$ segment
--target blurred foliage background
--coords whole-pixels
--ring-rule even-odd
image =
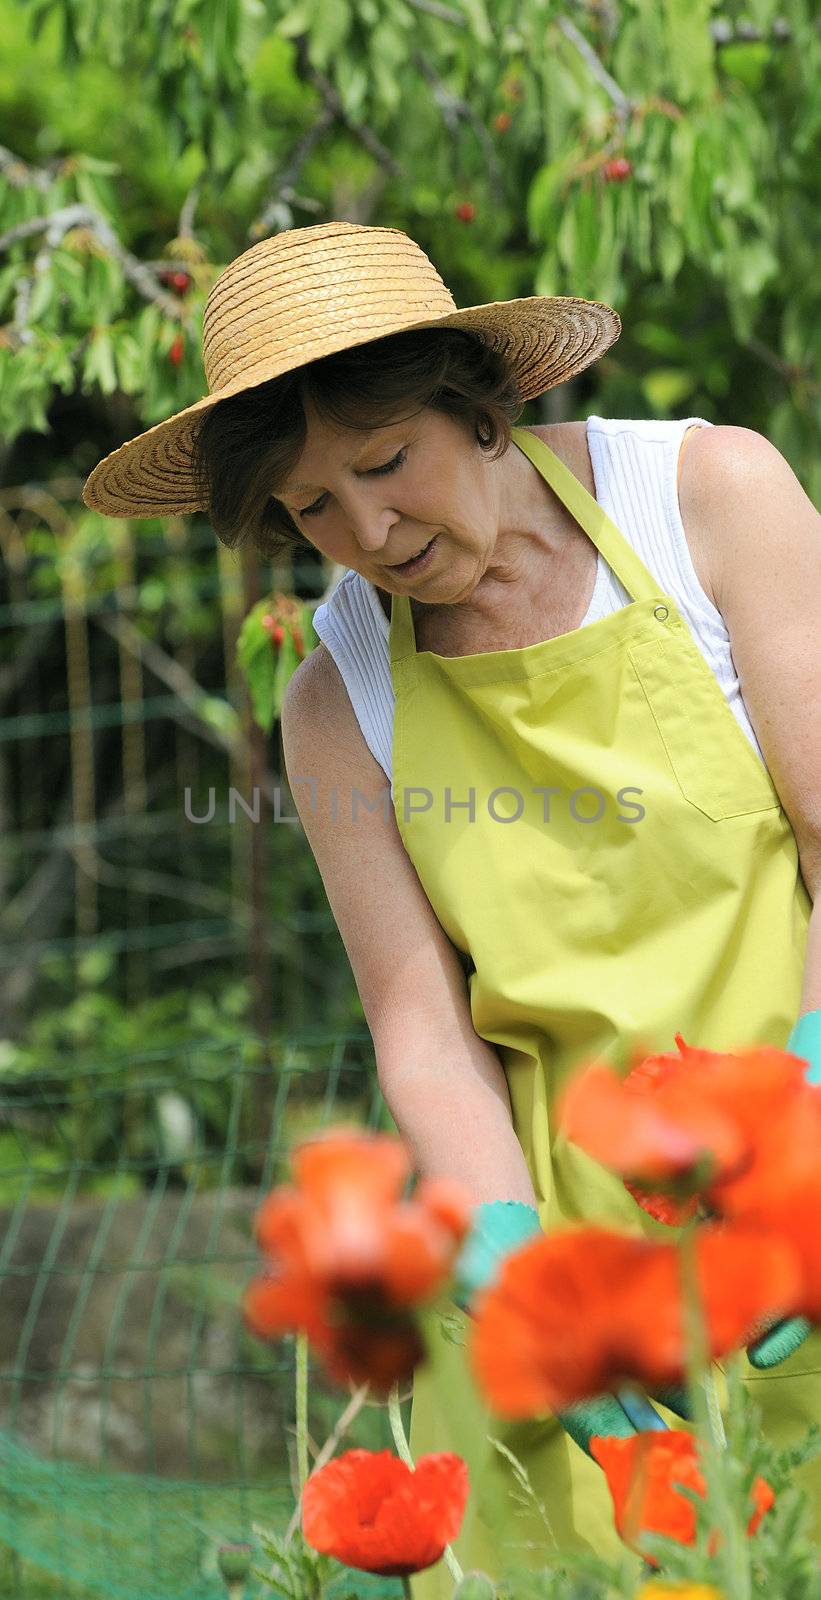
[[[623,317],[623,337],[590,372],[531,403],[523,420],[690,414],[758,429],[779,447],[813,498],[819,499],[816,222],[818,214],[819,36],[806,0],[582,0],[458,0],[0,0],[0,542],[3,558],[0,774],[3,982],[0,1028],[4,1066],[28,1071],[48,1054],[253,1029],[263,1039],[320,1024],[335,1032],[363,1021],[346,959],[286,794],[277,817],[278,730],[255,723],[236,651],[241,621],[294,594],[309,612],[336,576],[309,558],[275,567],[220,548],[204,517],[114,523],[81,506],[82,480],[101,455],[206,392],[200,349],[203,301],[223,265],[263,235],[336,217],[403,228],[424,245],[461,305],[534,293],[578,294],[611,302]],[[254,792],[263,795],[269,827],[250,820]]]
[[[808,0],[282,0],[0,0],[0,932],[0,1204],[50,1202],[71,1195],[128,1195],[271,1183],[296,1130],[340,1115],[392,1125],[374,1090],[372,1052],[350,969],[283,778],[274,700],[261,717],[236,652],[241,629],[268,611],[306,620],[340,574],[310,554],[273,563],[219,546],[206,517],[109,521],[82,506],[82,481],[101,456],[206,392],[199,342],[204,301],[221,269],[253,242],[284,229],[339,219],[404,228],[429,254],[461,306],[535,293],[580,295],[614,304],[624,322],[621,340],[588,372],[526,406],[521,421],[696,415],[761,431],[784,453],[811,498],[819,502],[817,240],[821,40]],[[231,1078],[208,1069],[219,1058],[246,1075],[250,1122],[234,1126]]]
[[[567,7],[550,0],[302,0],[0,0],[0,540],[4,562],[0,767],[3,981],[0,1028],[5,1065],[29,1071],[46,1055],[252,1027],[263,1039],[320,1023],[337,1032],[362,1020],[346,960],[286,794],[275,817],[281,773],[276,729],[257,726],[235,649],[242,619],[292,595],[310,610],[337,576],[309,557],[277,566],[220,548],[205,517],[119,522],[88,512],[79,500],[83,478],[104,453],[206,392],[199,342],[204,299],[223,266],[261,236],[334,217],[404,228],[431,256],[461,305],[534,293],[577,294],[615,304],[625,325],[620,342],[588,373],[530,404],[522,420],[695,414],[760,430],[784,453],[810,495],[819,499],[818,410],[817,138],[821,111],[818,22],[805,0],[589,0]],[[248,808],[259,790],[270,826],[258,826],[228,794],[232,786]]]

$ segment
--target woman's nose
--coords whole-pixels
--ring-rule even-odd
[[[350,524],[351,533],[359,547],[366,553],[378,552],[389,542],[392,528],[398,520],[397,514],[387,510],[379,510],[374,508],[360,507],[357,511],[351,513]]]

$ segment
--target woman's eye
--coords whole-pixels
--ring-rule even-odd
[[[392,460],[380,467],[373,468],[369,474],[375,476],[386,475],[394,471],[403,464],[407,451],[403,447]],[[299,516],[308,517],[318,514],[321,510],[324,496],[312,505],[299,512]]]

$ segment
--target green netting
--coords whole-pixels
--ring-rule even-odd
[[[329,575],[320,562],[263,564],[254,552],[224,552],[204,518],[117,525],[84,514],[80,478],[0,489],[0,881],[0,1598],[208,1600],[225,1592],[215,1561],[219,1544],[255,1540],[254,1524],[283,1535],[291,1520],[298,1477],[295,1444],[295,1340],[264,1346],[241,1327],[241,1291],[259,1267],[251,1220],[265,1192],[289,1175],[288,1153],[296,1137],[334,1121],[393,1127],[376,1085],[373,1052],[345,954],[285,782],[280,814],[278,740],[255,728],[235,649],[242,617],[265,594],[319,595]],[[309,1363],[309,1466],[351,1399]],[[366,1404],[339,1445],[393,1448],[386,1407]],[[340,1568],[339,1594],[395,1594],[400,1586]],[[253,1578],[246,1595],[274,1593]]]
[[[336,1120],[394,1129],[372,1072],[367,1032],[353,1029],[343,1038],[312,1029],[299,1038],[265,1042],[252,1035],[215,1045],[186,1040],[175,1053],[153,1049],[84,1062],[42,1060],[35,1079],[4,1075],[0,1088],[0,1594],[28,1599],[107,1595],[129,1600],[206,1600],[226,1593],[216,1565],[218,1545],[247,1539],[266,1568],[255,1524],[284,1533],[293,1512],[294,1339],[266,1346],[245,1332],[239,1312],[241,1288],[260,1266],[251,1223],[262,1196],[289,1175],[288,1153],[296,1137]],[[321,1447],[349,1398],[310,1363],[309,1430],[313,1454]],[[392,1445],[386,1408],[371,1405],[359,1413],[342,1447]],[[333,1594],[398,1595],[399,1583],[341,1569]],[[248,1595],[274,1592],[252,1577]]]

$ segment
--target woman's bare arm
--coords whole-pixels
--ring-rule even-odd
[[[496,1050],[474,1032],[465,973],[425,894],[396,826],[387,777],[366,746],[338,668],[322,643],[302,663],[288,685],[281,717],[283,752],[294,801],[348,955],[374,1045],[380,1088],[417,1171],[423,1175],[448,1175],[462,1181],[475,1203],[506,1198],[535,1204],[533,1185],[512,1122],[507,1082]],[[355,805],[354,791],[365,798]]]

